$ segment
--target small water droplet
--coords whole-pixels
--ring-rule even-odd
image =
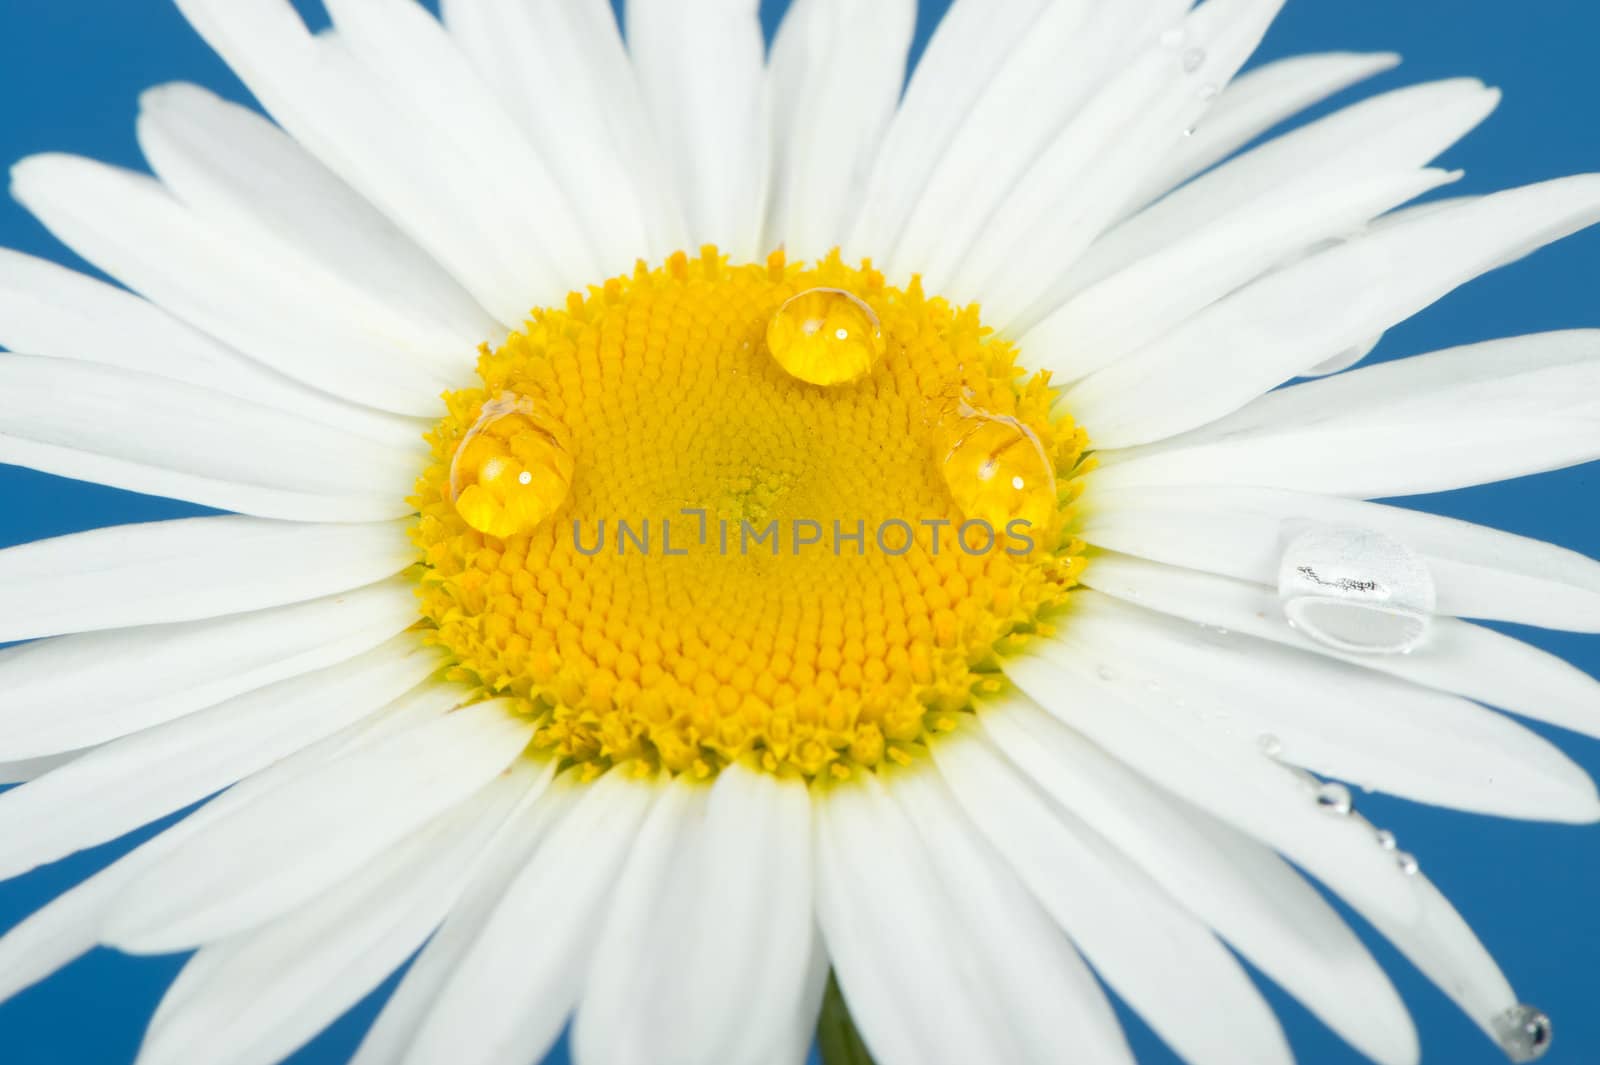
[[[1418,874],[1420,868],[1419,863],[1415,856],[1408,852],[1396,851],[1395,856],[1396,863],[1401,872],[1408,876],[1414,876]]]
[[[502,538],[529,533],[558,509],[569,493],[575,465],[565,427],[539,410],[531,398],[506,392],[484,404],[478,417],[455,451],[451,464],[450,497],[463,521],[481,533]]]
[[[1378,830],[1375,834],[1375,839],[1382,850],[1393,851],[1397,848],[1397,840],[1395,835],[1392,831],[1386,830]]]
[[[1197,93],[1198,98],[1203,102],[1208,102],[1214,100],[1219,94],[1220,90],[1217,84],[1212,82],[1207,82],[1201,85]]]
[[[1278,587],[1286,617],[1292,626],[1318,642],[1340,651],[1371,654],[1400,654],[1412,652],[1424,642],[1431,630],[1436,597],[1434,580],[1424,560],[1410,548],[1377,531],[1327,525],[1296,536],[1285,549],[1280,564]]]
[[[1273,759],[1279,758],[1283,752],[1283,743],[1277,736],[1270,734],[1264,734],[1257,738],[1259,746],[1263,754],[1267,757]]]
[[[1359,363],[1374,351],[1383,339],[1383,333],[1346,350],[1304,371],[1300,376],[1308,378],[1325,376],[1341,372]]]
[[[1189,126],[1183,130],[1183,136],[1186,138],[1191,138],[1197,134],[1197,126]]]
[[[1348,816],[1352,811],[1354,806],[1352,797],[1347,787],[1342,783],[1330,781],[1322,783],[1317,789],[1316,800],[1319,806],[1327,812],[1339,816]]]
[[[1117,673],[1108,665],[1102,664],[1096,667],[1096,673],[1099,678],[1104,681],[1111,681],[1115,679]]]
[[[1032,530],[1048,528],[1058,509],[1057,485],[1053,463],[1035,431],[1018,419],[977,409],[964,398],[945,397],[938,402],[933,434],[942,474],[954,500],[966,518],[984,522],[999,532],[1015,521],[1025,521]]]
[[[831,386],[848,383],[867,375],[884,355],[887,345],[878,317],[869,305],[854,294],[840,289],[816,288],[803,291],[787,301],[773,316],[767,328],[767,344],[775,360],[791,375],[814,385]]]
[[[1553,1037],[1552,1021],[1544,1012],[1530,1005],[1519,1004],[1506,1010],[1491,1021],[1491,1026],[1509,1060],[1520,1065],[1538,1060],[1549,1050]]]
[[[1182,62],[1184,71],[1191,74],[1197,72],[1205,63],[1207,56],[1205,49],[1196,47],[1188,49],[1183,53]]]

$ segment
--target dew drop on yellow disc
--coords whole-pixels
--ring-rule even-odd
[[[868,304],[850,292],[829,288],[812,288],[789,299],[771,318],[767,332],[768,346],[774,358],[790,375],[814,385],[831,386],[851,382],[867,375],[885,354],[886,342],[879,319]]]
[[[999,531],[1014,521],[1026,521],[1032,529],[1043,530],[1052,522],[1058,507],[1056,477],[1048,453],[1034,431],[1016,418],[974,408],[964,400],[944,400],[939,406],[935,435],[943,476],[958,507],[968,519],[984,521]]]
[[[472,529],[501,539],[531,532],[559,508],[570,490],[574,467],[567,432],[560,423],[540,413],[532,399],[507,393],[485,403],[482,412],[457,449],[451,462],[450,495],[459,515]]]

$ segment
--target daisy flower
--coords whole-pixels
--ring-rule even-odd
[[[1467,281],[1600,219],[1600,176],[1412,204],[1458,177],[1431,162],[1491,113],[1497,93],[1467,78],[1374,95],[1257,145],[1261,133],[1394,63],[1390,55],[1312,54],[1241,72],[1282,0],[956,0],[907,81],[913,0],[794,0],[767,55],[754,0],[632,0],[620,28],[604,0],[444,0],[439,19],[412,0],[326,0],[333,29],[312,34],[286,0],[177,0],[271,118],[181,83],[145,95],[137,135],[154,176],[54,154],[18,163],[11,190],[50,231],[125,289],[13,252],[0,265],[0,461],[233,513],[92,531],[0,552],[0,781],[0,876],[15,876],[210,800],[0,937],[0,997],[29,986],[98,944],[148,954],[196,950],[152,1017],[139,1065],[272,1065],[294,1052],[416,954],[355,1057],[356,1065],[525,1065],[569,1025],[579,1065],[793,1065],[820,1035],[825,1059],[899,1065],[1132,1060],[1103,985],[1193,1065],[1287,1064],[1290,1046],[1242,957],[1373,1062],[1415,1065],[1420,1038],[1385,973],[1311,880],[1378,929],[1517,1062],[1539,1057],[1551,1034],[1412,857],[1353,808],[1352,787],[1503,818],[1582,823],[1600,819],[1595,787],[1578,765],[1508,714],[1600,735],[1596,683],[1561,660],[1464,618],[1600,631],[1600,568],[1557,546],[1369,500],[1445,490],[1575,465],[1600,455],[1600,333],[1521,336],[1354,369],[1384,332]]]

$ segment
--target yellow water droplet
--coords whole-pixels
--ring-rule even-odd
[[[506,393],[484,404],[480,416],[458,446],[451,463],[450,494],[459,516],[471,527],[484,534],[502,538],[529,533],[558,509],[570,490],[574,466],[566,427],[540,412],[530,398]]]
[[[878,317],[867,303],[846,290],[814,287],[789,299],[773,316],[767,330],[768,347],[776,360],[790,375],[814,385],[829,386],[851,382],[867,375],[885,354],[886,342]]]
[[[965,398],[941,400],[935,422],[935,439],[944,478],[957,506],[968,519],[983,521],[1002,533],[1012,521],[1025,521],[1032,530],[1048,528],[1058,509],[1057,487],[1053,463],[1035,431],[1016,418],[974,408]]]

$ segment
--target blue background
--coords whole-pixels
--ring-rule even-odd
[[[1443,76],[1476,75],[1507,90],[1506,101],[1485,127],[1445,158],[1469,176],[1454,192],[1480,192],[1581,171],[1600,171],[1600,67],[1594,60],[1600,9],[1592,0],[1526,0],[1517,4],[1439,0],[1291,0],[1258,60],[1320,49],[1397,50],[1407,57],[1401,69],[1370,84],[1382,88]],[[1600,827],[1537,826],[1448,813],[1374,796],[1363,799],[1364,813],[1397,833],[1478,930],[1524,996],[1553,1014],[1557,1035],[1550,1065],[1600,1062],[1600,1009],[1595,1008],[1596,964],[1600,959],[1600,913],[1593,890],[1600,877]],[[244,100],[243,89],[164,0],[0,0],[0,161],[48,150],[67,150],[141,168],[133,134],[137,94],[151,84],[184,78]],[[102,950],[0,1007],[0,1059],[11,1065],[121,1065],[132,1061],[143,1025],[182,959],[126,958]],[[1599,325],[1600,232],[1589,232],[1472,285],[1388,335],[1376,357],[1391,357],[1528,331]],[[1598,554],[1594,472],[1568,471],[1410,502]],[[0,466],[0,547],[96,526],[198,513],[194,508]],[[1362,928],[1415,1012],[1429,1065],[1491,1065],[1505,1060],[1445,999],[1391,950]],[[0,929],[13,923],[135,842],[130,838],[0,886]],[[1303,1063],[1341,1065],[1361,1060],[1294,1003],[1268,987]],[[296,1065],[345,1062],[377,1007],[377,995],[293,1059]],[[17,206],[0,202],[0,244],[82,265]],[[1521,636],[1600,673],[1600,641],[1528,630]],[[1137,1021],[1124,1015],[1140,1062],[1154,1065],[1175,1060]],[[1600,774],[1600,742],[1545,730],[1593,773]],[[919,47],[947,3],[924,2]],[[767,0],[768,28],[785,3]]]

